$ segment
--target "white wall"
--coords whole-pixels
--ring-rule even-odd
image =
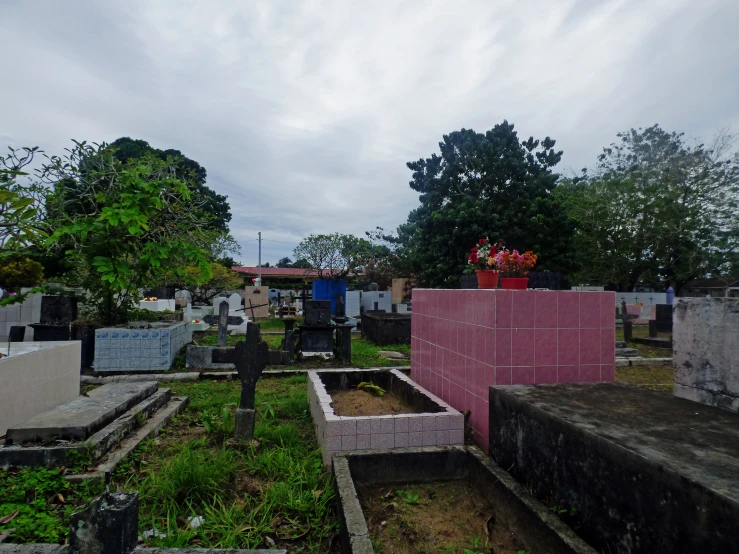
[[[58,342],[12,343],[9,357],[0,358],[0,436],[5,434],[9,427],[71,400],[79,396],[80,376],[80,341],[60,341]],[[6,352],[7,344],[0,347],[0,351]]]
[[[666,304],[666,293],[652,292],[615,292],[615,300],[616,306],[620,306],[623,300],[626,300],[627,305],[636,304],[640,302],[646,305]]]
[[[3,307],[0,307],[0,343],[7,342],[11,326],[17,326],[21,325],[26,326],[26,330],[24,339],[27,343],[33,340],[33,328],[27,326],[31,324],[40,322],[41,303],[42,293],[35,293],[28,296],[25,302]]]

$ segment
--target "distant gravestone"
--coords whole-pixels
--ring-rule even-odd
[[[217,337],[217,345],[224,348],[227,344],[227,337],[229,313],[229,307],[226,302],[222,302],[219,306]]]
[[[238,342],[235,347],[235,365],[242,384],[240,402],[236,412],[234,435],[235,439],[247,440],[253,438],[255,417],[255,390],[257,382],[268,362],[269,350],[267,343],[260,340],[259,331],[259,326],[250,321],[247,325],[246,340],[243,342]]]
[[[232,293],[228,298],[229,311],[234,312],[241,310],[243,307],[243,300],[241,296],[237,293]]]

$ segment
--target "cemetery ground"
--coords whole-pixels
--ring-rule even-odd
[[[331,552],[337,545],[338,524],[335,514],[335,494],[330,474],[324,470],[308,407],[306,376],[295,375],[286,377],[264,377],[258,381],[256,401],[258,414],[253,442],[239,444],[232,440],[234,416],[240,393],[239,383],[231,381],[203,381],[171,384],[173,394],[190,396],[190,403],[186,411],[178,416],[154,439],[144,443],[117,467],[112,477],[111,490],[138,491],[140,495],[139,531],[149,545],[174,547],[193,546],[220,548],[267,548],[274,544],[295,552]],[[0,470],[0,522],[0,536],[15,528],[9,538],[14,542],[63,542],[67,535],[70,514],[89,502],[102,488],[100,484],[66,482],[61,469],[26,468],[19,470]],[[189,525],[188,518],[198,516],[205,518],[200,526]],[[84,460],[78,460],[76,469],[84,468]]]
[[[238,381],[214,381],[174,382],[168,385],[174,395],[186,395],[191,399],[187,409],[162,430],[159,436],[142,444],[117,467],[112,476],[111,490],[139,491],[141,501],[139,532],[150,546],[244,548],[269,547],[273,542],[291,552],[333,552],[338,548],[335,490],[330,473],[324,470],[308,407],[306,375],[264,376],[257,383],[255,440],[246,444],[232,441],[233,415],[241,393]],[[69,516],[102,492],[101,482],[68,483],[63,473],[86,469],[82,456],[65,469],[30,468],[0,471],[0,537],[9,532],[11,542],[63,543],[67,536]],[[458,528],[475,527],[480,511],[475,498],[450,482],[440,489],[430,485],[383,489],[385,504],[399,507],[388,519],[390,526],[377,532],[377,550],[397,533],[413,538],[402,544],[428,547],[430,538],[425,530],[431,526],[439,533],[433,514],[449,514],[444,502],[460,502],[471,507],[469,511],[458,511]],[[664,384],[672,382],[672,368],[617,368],[617,380],[671,393]],[[460,552],[475,545],[475,540],[484,534],[484,525],[479,532],[454,536]],[[500,530],[495,541],[513,546],[516,540]],[[193,529],[187,519],[200,515],[205,521]],[[368,509],[378,500],[367,497]]]
[[[627,346],[638,349],[640,357],[649,358],[667,358],[672,357],[672,352],[671,348],[662,348],[635,342],[630,342]],[[648,338],[650,333],[647,325],[634,325],[632,335],[635,338]],[[616,341],[624,341],[623,327],[616,327]],[[657,337],[666,339],[671,337],[671,333],[658,333]]]

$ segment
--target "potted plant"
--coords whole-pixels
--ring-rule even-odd
[[[511,251],[502,247],[498,249],[494,260],[495,264],[503,275],[501,278],[501,286],[505,289],[512,289],[525,290],[528,286],[528,278],[526,276],[536,263],[537,257],[532,251],[528,251],[522,254],[515,250]]]
[[[478,289],[494,289],[498,288],[499,271],[495,262],[498,249],[503,244],[493,245],[488,238],[481,238],[476,246],[472,248],[468,257],[468,263],[475,271],[477,275],[478,285]]]

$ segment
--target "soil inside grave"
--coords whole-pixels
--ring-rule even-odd
[[[432,554],[463,554],[465,549],[477,553],[514,554],[524,550],[523,542],[508,530],[504,522],[495,521],[490,503],[475,492],[465,480],[422,484],[397,484],[390,486],[358,486],[358,494],[375,551],[385,554],[415,554],[420,552]]]
[[[416,413],[418,412],[398,397],[387,391],[382,397],[376,396],[366,391],[362,390],[351,389],[347,390],[338,391],[331,394],[333,407],[335,415],[340,416],[370,416],[407,414]]]

